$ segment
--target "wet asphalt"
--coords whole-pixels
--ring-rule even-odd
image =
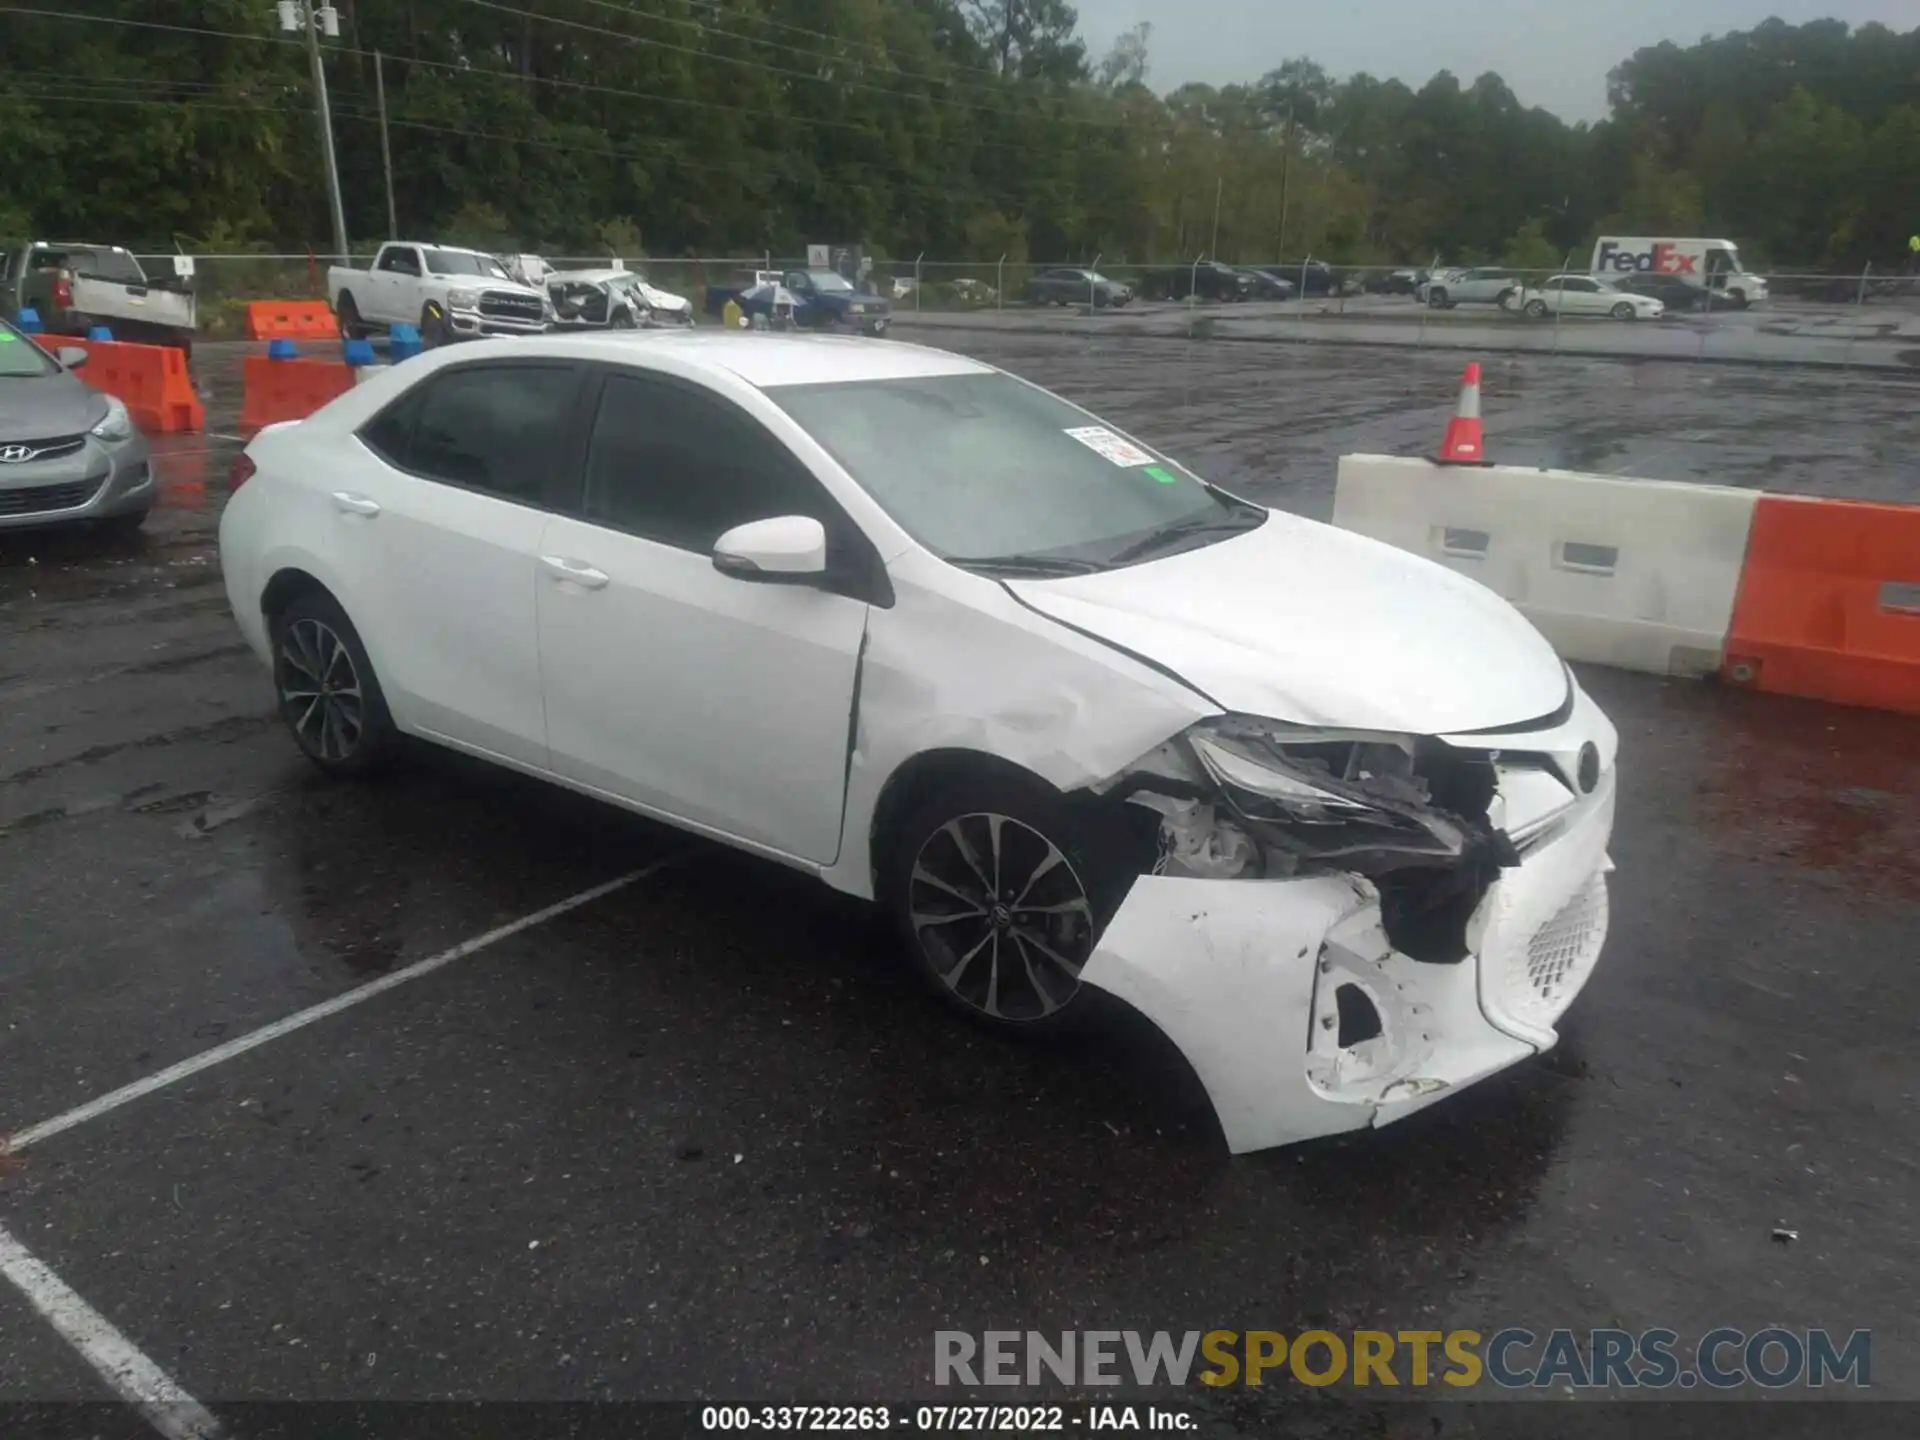
[[[1192,1076],[1156,1035],[1120,1016],[1059,1050],[985,1038],[929,1004],[863,908],[794,875],[470,761],[424,752],[378,785],[323,783],[275,727],[264,677],[231,628],[213,544],[231,440],[196,436],[163,445],[161,505],[141,540],[112,542],[87,533],[0,536],[0,1125],[5,1134],[637,867],[672,862],[629,887],[0,1161],[0,1222],[191,1393],[213,1406],[260,1399],[655,1399],[868,1401],[930,1396],[934,1330],[1668,1327],[1693,1337],[1717,1325],[1872,1328],[1877,1397],[1920,1400],[1911,1278],[1920,1268],[1913,1106],[1920,1081],[1911,973],[1920,945],[1920,749],[1913,720],[1593,669],[1582,677],[1622,730],[1612,939],[1556,1050],[1389,1129],[1230,1159]],[[1531,358],[1488,365],[1486,411],[1494,458],[1831,494],[1914,500],[1915,386],[1887,377]],[[1215,478],[1271,503],[1324,517],[1337,454],[1430,448],[1450,408],[1458,356],[1006,336],[968,348],[1076,397]],[[1291,1385],[1179,1398],[1219,1435],[1535,1433],[1538,1425],[1445,1403],[1332,1402]],[[0,1284],[0,1401],[106,1398],[102,1383]],[[237,348],[204,347],[194,363],[216,437],[237,410]]]

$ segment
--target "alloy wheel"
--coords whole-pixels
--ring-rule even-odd
[[[955,817],[929,835],[916,855],[910,879],[908,901],[913,932],[930,967],[958,1000],[992,1019],[1013,1022],[1035,1021],[1051,1015],[1073,999],[1094,943],[1094,914],[1084,883],[1066,855],[1039,831],[1003,813],[971,813]]]
[[[323,761],[343,761],[351,758],[360,744],[365,729],[365,705],[359,676],[350,651],[337,633],[319,619],[303,616],[286,627],[279,644],[282,669],[280,684],[282,714],[303,746]]]

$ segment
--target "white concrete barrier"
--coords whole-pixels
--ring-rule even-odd
[[[1704,675],[1720,666],[1759,491],[1514,467],[1452,467],[1416,458],[1354,455],[1339,461],[1334,524],[1444,564],[1487,585],[1526,615],[1564,657],[1662,674]]]

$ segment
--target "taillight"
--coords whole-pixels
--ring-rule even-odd
[[[53,308],[60,309],[72,308],[72,292],[69,272],[61,271],[57,273],[52,286]]]
[[[235,492],[255,475],[257,468],[250,456],[243,451],[233,461],[228,471],[229,493]]]

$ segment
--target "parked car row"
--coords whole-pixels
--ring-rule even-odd
[[[456,340],[489,336],[537,335],[552,329],[583,330],[693,324],[691,301],[651,285],[643,273],[618,267],[573,271],[552,269],[536,256],[501,257],[459,247],[396,241],[382,245],[369,269],[335,265],[328,270],[329,295],[343,335],[354,339],[401,324],[417,325],[423,344],[430,347]]]

